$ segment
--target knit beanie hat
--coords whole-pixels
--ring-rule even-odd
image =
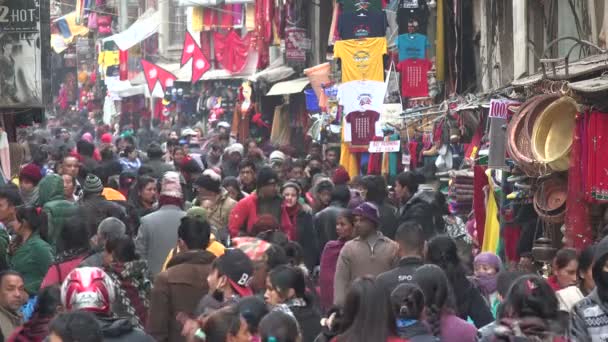
[[[332,180],[335,185],[342,185],[346,184],[350,181],[350,177],[348,172],[342,165],[335,170]]]
[[[162,179],[161,184],[161,190],[160,195],[165,196],[182,199],[183,195],[180,181],[180,177],[178,173],[173,171],[170,171],[165,173]]]
[[[258,171],[256,179],[257,179],[257,189],[259,189],[264,186],[274,184],[278,184],[279,181],[277,173],[271,168],[269,167],[263,167]]]
[[[285,154],[282,152],[278,150],[276,150],[272,152],[269,157],[270,164],[274,164],[277,163],[281,164],[285,162],[286,158]]]
[[[221,177],[214,171],[209,169],[204,171],[202,175],[197,178],[194,184],[199,187],[215,193],[220,193],[221,189]]]
[[[101,142],[107,144],[111,144],[113,139],[112,134],[108,133],[104,133],[101,137]]]
[[[364,202],[353,210],[353,215],[363,217],[379,225],[380,223],[380,218],[379,211],[376,205],[370,202]]]
[[[477,255],[474,260],[474,265],[480,264],[484,264],[489,265],[495,268],[497,272],[500,271],[501,267],[501,261],[499,257],[495,254],[490,252],[484,252]]]
[[[244,147],[243,145],[239,143],[235,143],[225,148],[225,152],[228,156],[229,155],[235,152],[239,153],[242,156],[244,153]]]
[[[38,185],[38,184],[42,178],[42,172],[40,167],[35,164],[31,163],[26,165],[20,170],[19,174],[19,178],[20,180],[25,179],[31,181],[34,185]]]
[[[195,206],[191,208],[186,212],[186,216],[196,220],[207,222],[207,211],[203,208],[201,207]]]
[[[100,178],[93,174],[88,174],[82,187],[85,194],[90,194],[101,193],[103,190],[103,185],[100,179]]]

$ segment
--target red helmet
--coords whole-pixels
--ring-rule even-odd
[[[61,297],[62,303],[67,310],[83,310],[96,313],[109,314],[111,310],[111,304],[114,299],[114,284],[110,277],[100,268],[92,267],[77,268],[70,272],[64,281],[61,288]]]

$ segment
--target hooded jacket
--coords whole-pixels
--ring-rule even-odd
[[[443,211],[434,204],[435,200],[435,192],[422,190],[416,193],[399,209],[398,216],[399,225],[405,222],[410,221],[415,222],[421,225],[426,240],[428,240],[436,235],[445,232],[445,224],[442,217]]]
[[[608,292],[608,283],[602,279],[602,269],[608,257],[608,237],[604,237],[597,245],[595,249],[593,271],[593,277],[596,287],[587,297],[575,304],[571,311],[569,336],[573,341],[582,342],[588,342],[605,341],[606,336],[608,336],[608,301],[606,295]]]
[[[216,257],[208,251],[196,251],[180,252],[168,262],[168,269],[158,274],[154,282],[146,331],[158,341],[183,341],[181,334],[182,327],[174,318],[181,312],[190,315],[194,313],[197,305],[201,299],[208,291],[207,277],[211,270],[211,264]]]
[[[11,269],[17,271],[23,275],[25,284],[26,291],[31,295],[35,295],[40,288],[41,283],[53,261],[53,252],[52,248],[48,243],[41,239],[38,233],[34,232],[23,244],[16,249],[10,259],[10,263]]]
[[[42,234],[46,233],[49,242],[56,250],[61,251],[62,249],[60,238],[64,223],[76,214],[77,208],[74,203],[65,200],[64,193],[63,178],[55,174],[51,174],[44,177],[39,184],[39,202],[48,218],[48,233],[42,232]]]
[[[134,327],[130,321],[126,319],[103,317],[97,316],[104,338],[104,342],[154,342],[154,339],[143,331]]]

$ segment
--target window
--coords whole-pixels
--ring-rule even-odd
[[[181,49],[187,27],[187,22],[186,7],[179,5],[179,0],[171,0],[169,7],[169,16],[168,18],[169,22],[168,49],[177,48]]]

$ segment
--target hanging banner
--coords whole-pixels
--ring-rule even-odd
[[[311,50],[311,40],[307,37],[307,33],[306,29],[302,28],[294,27],[289,27],[285,29],[285,46],[286,60],[287,62],[304,63],[306,62],[306,57],[307,51]]]
[[[0,107],[43,107],[42,84],[42,65],[40,43],[40,0],[5,0],[0,3]]]

